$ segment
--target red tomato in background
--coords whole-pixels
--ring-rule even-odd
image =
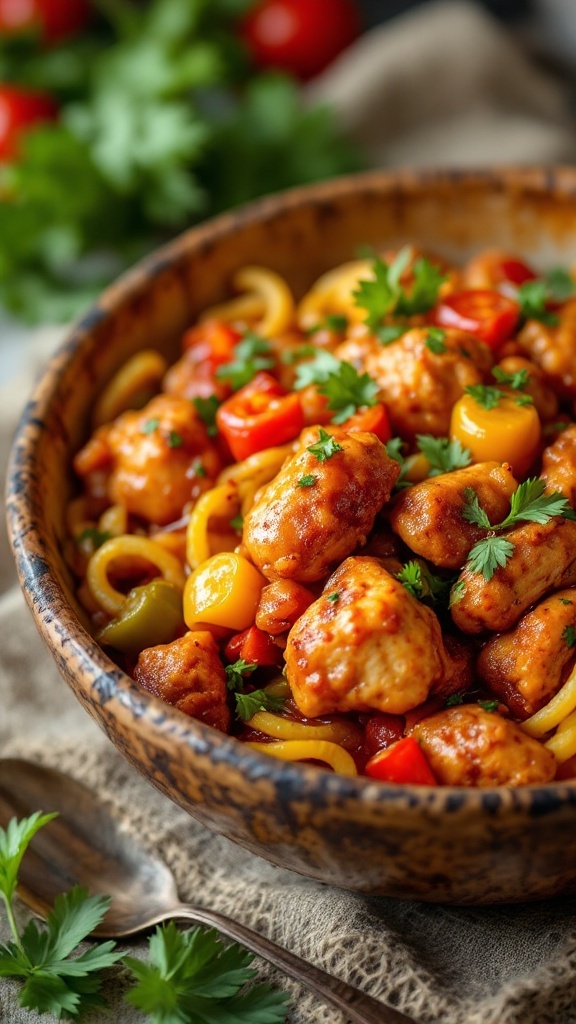
[[[242,22],[241,31],[255,64],[264,68],[272,67],[287,71],[304,80],[312,77],[321,71],[359,36],[361,29],[359,14],[353,0],[261,0]]]
[[[445,328],[455,328],[473,334],[478,337],[494,350],[510,337],[518,323],[520,314],[520,308],[517,302],[495,291],[487,289],[467,289],[447,296],[439,303],[434,313],[434,323]]]
[[[53,120],[57,117],[58,111],[56,104],[48,94],[22,89],[18,87],[0,84],[0,163],[16,159],[18,155],[20,139],[27,130],[43,122]]]
[[[17,34],[35,29],[39,30],[42,40],[49,43],[53,43],[77,33],[85,27],[90,15],[90,6],[87,0],[0,0],[0,34]]]

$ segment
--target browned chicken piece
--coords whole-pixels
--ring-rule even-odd
[[[162,388],[165,393],[185,398],[189,400],[196,398],[210,398],[213,394],[220,402],[229,397],[231,388],[223,380],[219,380],[212,372],[208,370],[207,357],[200,358],[197,349],[191,348],[185,350],[180,359],[169,368],[163,380]]]
[[[333,712],[376,710],[393,714],[401,714],[425,701],[432,687],[437,685],[451,673],[452,665],[445,651],[440,624],[435,614],[415,598],[372,557],[358,556],[347,558],[327,582],[322,596],[308,608],[290,631],[285,654],[288,679],[296,702],[303,715],[314,717]]]
[[[559,394],[568,397],[576,397],[576,298],[567,302],[558,312],[559,323],[555,326],[545,324],[536,320],[528,320],[518,335],[518,340],[530,359],[540,367],[544,374],[546,382],[552,386]]]
[[[443,637],[444,646],[449,660],[447,672],[444,678],[435,683],[431,688],[430,697],[439,699],[443,701],[455,693],[461,694],[467,692],[472,686],[474,680],[473,665],[476,652],[476,644],[468,638],[443,632]]]
[[[533,362],[519,355],[510,355],[501,359],[498,365],[501,369],[510,374],[516,374],[526,369],[528,376],[528,382],[523,392],[531,396],[535,408],[542,423],[552,422],[557,416],[559,404],[557,396],[551,387],[546,383],[542,370]]]
[[[106,437],[111,457],[111,471],[108,480],[108,495],[111,502],[124,504],[128,512],[154,524],[166,525],[180,518],[187,503],[191,502],[212,485],[221,467],[221,461],[216,449],[209,439],[204,425],[191,402],[175,396],[160,395],[156,397],[142,410],[123,413],[111,426]]]
[[[488,582],[481,573],[473,573],[465,568],[461,574],[453,592],[451,611],[454,624],[465,633],[474,634],[486,631],[502,632],[511,628],[530,607],[549,591],[576,584],[576,523],[559,517],[543,525],[528,523],[504,534],[505,538],[514,545],[514,551],[504,567],[499,567]]]
[[[426,344],[429,328],[416,326],[389,345],[383,346],[374,338],[364,344],[364,370],[378,383],[379,391],[378,398],[387,405],[393,431],[405,438],[412,438],[419,433],[446,436],[449,432],[452,407],[468,387],[482,382],[494,362],[489,348],[475,337],[454,329],[446,329],[444,338],[445,351],[436,354]],[[346,342],[334,354],[339,358],[346,358],[350,351],[350,343]]]
[[[443,785],[478,787],[482,788],[504,785],[518,786],[545,783],[553,780],[556,770],[556,759],[540,742],[524,734],[519,726],[496,713],[488,712],[476,705],[460,705],[440,712],[419,722],[411,732],[419,742],[439,783]]]
[[[304,583],[320,580],[327,576],[334,566],[365,541],[373,526],[375,516],[389,498],[399,472],[399,465],[387,455],[384,445],[372,433],[348,433],[340,429],[331,429],[330,434],[338,448],[323,461],[309,449],[319,442],[319,428],[308,428],[301,435],[299,447],[268,486],[262,489],[244,521],[243,543],[254,563],[268,579],[293,579]],[[311,485],[303,486],[298,482],[307,477]]]
[[[255,616],[255,623],[258,628],[274,636],[287,632],[315,599],[315,595],[305,587],[293,580],[276,580],[263,588]]]
[[[484,646],[477,663],[477,673],[492,692],[502,699],[516,717],[524,719],[539,711],[561,688],[576,657],[573,640],[576,636],[576,589],[565,589],[554,593],[525,615],[514,629],[491,640]]]
[[[395,499],[389,515],[391,526],[411,550],[440,567],[456,569],[462,568],[471,549],[477,541],[486,536],[488,531],[467,521],[462,514],[466,503],[465,492],[468,487],[475,492],[491,523],[496,524],[504,519],[510,508],[510,498],[518,486],[509,465],[495,462],[477,464],[433,477],[404,490]]]
[[[226,733],[230,724],[230,714],[227,704],[226,674],[213,637],[208,631],[187,632],[183,637],[168,644],[145,649],[139,656],[133,678],[149,692],[166,702],[173,705],[186,714]]]
[[[574,507],[576,500],[576,424],[570,426],[559,435],[555,441],[544,450],[542,457],[542,467],[541,476],[546,483],[547,492],[561,491]]]

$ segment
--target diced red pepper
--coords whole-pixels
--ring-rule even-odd
[[[419,744],[413,737],[407,736],[386,749],[381,751],[369,760],[366,765],[365,772],[369,777],[383,781],[400,784],[437,785],[437,781]]]
[[[271,374],[260,372],[247,384],[221,405],[216,414],[218,428],[227,442],[234,458],[240,461],[259,451],[282,444],[294,439],[304,427],[304,418],[299,398],[296,393],[287,393]]]
[[[373,406],[366,407],[358,411],[341,425],[343,430],[354,432],[369,432],[374,434],[384,443],[390,440],[392,436],[391,428],[386,408],[382,403],[378,403]]]
[[[496,291],[485,289],[468,289],[446,296],[434,310],[434,323],[445,328],[455,328],[473,334],[495,350],[512,335],[519,321],[520,308],[518,303]]]
[[[184,350],[194,349],[198,354],[199,360],[204,359],[210,362],[213,370],[222,365],[232,360],[235,346],[241,339],[241,333],[232,328],[227,322],[218,320],[209,320],[197,325],[186,331],[182,339],[182,346]]]
[[[516,259],[505,259],[499,265],[499,269],[502,279],[519,286],[528,281],[537,279],[537,274],[527,264],[520,260]]]
[[[229,662],[233,663],[241,659],[250,664],[256,664],[260,666],[277,666],[282,664],[283,656],[282,651],[270,636],[255,625],[232,637],[228,642],[224,651],[225,656]]]

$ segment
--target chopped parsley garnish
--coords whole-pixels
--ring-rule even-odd
[[[403,336],[406,331],[406,327],[398,325],[380,325],[382,326],[377,326],[374,333],[384,348],[386,347]]]
[[[155,432],[159,426],[159,422],[160,422],[158,418],[151,418],[144,423],[141,429],[141,432],[146,435],[149,435]]]
[[[532,404],[532,399],[530,395],[518,393],[513,396],[501,388],[494,385],[472,385],[465,388],[465,393],[471,396],[480,406],[488,411],[497,407],[503,398],[513,398],[516,404],[521,406]],[[520,371],[516,374],[508,374],[497,367],[493,371],[494,377],[498,380],[505,379],[501,381],[515,391],[520,391],[528,382],[528,375],[526,370]]]
[[[76,539],[78,544],[84,544],[88,543],[93,551],[97,550],[100,547],[113,536],[109,532],[101,531],[95,527],[86,527]]]
[[[249,721],[258,711],[265,711],[274,712],[279,710],[284,706],[285,698],[278,696],[273,696],[264,689],[260,689],[247,693],[236,693],[235,697],[236,703],[236,711],[240,719],[245,722]]]
[[[281,361],[284,365],[292,365],[301,360],[315,356],[320,350],[315,346],[311,344],[305,344],[292,349],[288,349],[282,352],[280,357]]]
[[[340,595],[338,592],[334,592],[327,596],[327,600],[332,603],[335,604],[339,601],[340,597]]]
[[[245,682],[244,675],[251,675],[258,667],[257,663],[248,663],[243,659],[239,659],[233,664],[226,666],[225,670],[227,681],[227,686],[230,691],[235,692],[243,687]]]
[[[242,515],[238,515],[230,519],[230,526],[237,532],[241,533],[243,529],[244,519]]]
[[[546,273],[544,279],[546,283],[550,297],[559,302],[563,302],[576,294],[576,285],[568,271],[564,268],[556,267]]]
[[[493,713],[497,711],[499,706],[499,701],[495,699],[492,700],[478,701],[478,705],[484,710],[489,713]]]
[[[201,477],[205,478],[207,475],[207,471],[203,464],[200,462],[194,466],[194,472],[197,477]]]
[[[192,400],[194,406],[200,418],[206,427],[208,436],[213,437],[217,435],[216,413],[220,405],[219,401],[215,395],[212,395],[207,398],[197,397]]]
[[[339,334],[344,334],[348,327],[348,319],[345,315],[335,314],[330,314],[325,317],[324,324],[329,330]]]
[[[412,253],[411,246],[402,248],[390,265],[386,265],[378,256],[373,262],[373,279],[360,281],[358,289],[352,293],[356,304],[367,312],[366,322],[372,330],[376,329],[384,317],[389,314],[408,316],[426,311],[434,306],[437,300],[439,289],[445,277],[436,266],[424,257],[419,257],[415,262],[412,270],[413,282],[408,294],[400,285],[402,275],[409,265]]]
[[[452,580],[447,580],[439,576],[434,575],[424,564],[415,560],[406,563],[396,578],[414,598],[434,604],[442,600],[447,594],[450,588]]]
[[[169,448],[177,448],[182,446],[184,442],[182,436],[177,432],[173,430],[170,430],[167,439]]]
[[[574,603],[568,599],[560,597],[559,600],[563,605],[571,606]]]
[[[314,486],[318,478],[312,474],[306,474],[300,478],[297,482],[298,486],[302,488],[308,488]]]
[[[464,696],[461,692],[457,692],[448,696],[445,701],[445,706],[446,708],[462,705],[464,702]]]
[[[469,386],[465,388],[465,393],[469,395],[484,409],[489,410],[496,408],[505,394],[500,388],[492,385],[482,385],[478,384]]]
[[[416,440],[418,449],[425,457],[430,465],[429,477],[434,477],[458,469],[467,467],[471,462],[471,453],[469,449],[463,448],[459,440],[452,441],[446,437],[435,437],[431,435],[417,435]]]
[[[341,365],[341,361],[337,359],[330,352],[320,349],[315,349],[315,355],[313,359],[298,366],[294,386],[295,390],[299,390],[311,384],[320,384],[326,381],[330,374],[338,373]]]
[[[316,457],[319,462],[325,462],[338,452],[343,450],[342,446],[336,442],[335,438],[320,427],[319,430],[319,440],[314,444],[307,447],[307,450]]]
[[[525,522],[533,522],[543,526],[556,516],[574,520],[576,515],[570,506],[567,498],[559,492],[544,495],[545,483],[541,478],[530,478],[522,483],[511,497],[509,513],[501,523],[490,524],[488,517],[479,503],[477,494],[470,488],[464,490],[465,505],[462,514],[464,519],[482,528],[490,531],[490,535],[478,542],[470,552],[466,566],[469,571],[482,574],[488,582],[498,567],[504,567],[514,551],[514,545],[504,537],[499,537],[494,534]]]
[[[449,608],[451,608],[462,600],[466,592],[466,585],[464,580],[458,580],[453,586],[451,590],[449,602]]]
[[[559,320],[558,316],[547,309],[546,304],[550,297],[550,290],[547,281],[543,279],[536,279],[524,283],[518,288],[517,299],[520,305],[522,316],[526,319],[535,319],[549,326],[554,326],[558,324]]]
[[[500,366],[495,366],[492,370],[492,375],[498,383],[508,386],[514,390],[523,390],[528,384],[530,379],[528,370],[524,368],[514,373],[510,373],[504,370]]]
[[[405,457],[402,452],[402,448],[404,443],[401,438],[395,437],[386,442],[385,446],[388,456],[400,465],[400,472],[395,485],[395,490],[404,489],[413,485],[405,477],[408,468]]]
[[[252,381],[259,371],[270,369],[274,366],[274,360],[270,355],[272,350],[268,341],[253,332],[246,332],[242,340],[234,348],[234,360],[217,368],[216,375],[219,379],[227,380],[235,392]]]
[[[568,625],[562,633],[562,637],[565,641],[569,649],[576,645],[576,628],[572,625]]]
[[[427,333],[425,340],[425,345],[432,353],[437,355],[442,354],[446,351],[446,346],[445,341],[446,335],[446,331],[438,327],[429,327]]]
[[[379,385],[366,373],[360,375],[350,363],[343,361],[339,363],[338,370],[329,373],[324,382],[318,385],[318,392],[329,399],[328,410],[337,413],[333,417],[333,422],[339,424],[349,419],[359,408],[375,405]]]

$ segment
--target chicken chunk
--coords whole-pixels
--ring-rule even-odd
[[[555,325],[548,325],[536,320],[528,320],[518,335],[518,341],[531,360],[541,368],[548,383],[560,394],[566,397],[576,397],[576,298],[567,302],[558,312],[559,323]]]
[[[522,391],[531,397],[535,408],[542,423],[547,423],[553,421],[557,415],[559,406],[558,398],[555,392],[545,380],[543,372],[534,362],[519,355],[506,355],[498,364],[499,368],[509,374],[516,374],[526,370],[527,376],[527,383]]]
[[[576,589],[567,589],[556,592],[523,616],[516,628],[491,640],[484,646],[477,663],[477,673],[492,692],[504,701],[517,718],[528,718],[542,708],[558,691],[565,681],[568,668],[572,665],[576,656],[573,641],[576,636]]]
[[[208,631],[187,632],[182,638],[169,644],[148,648],[140,653],[134,674],[135,680],[153,695],[176,707],[184,713],[224,732],[228,730],[230,723],[230,714],[227,704],[226,674],[212,635]]]
[[[339,447],[323,459],[309,449],[319,441],[319,428],[309,428],[302,433],[298,450],[284,465],[272,482],[262,490],[244,521],[243,543],[254,563],[268,579],[293,579],[303,583],[321,580],[358,545],[364,543],[374,523],[375,516],[389,498],[399,472],[399,465],[387,455],[385,448],[375,435],[363,432],[349,433],[339,429],[330,430],[333,442]],[[307,479],[308,485],[300,484]]]
[[[359,556],[346,559],[328,581],[321,597],[308,608],[290,631],[285,654],[288,678],[296,703],[304,715],[312,717],[334,712],[375,710],[399,715],[425,701],[432,687],[446,678],[452,667],[444,647],[440,625],[434,613],[416,599],[372,557]]]
[[[510,629],[530,606],[551,590],[576,584],[576,523],[562,518],[554,518],[546,524],[527,523],[505,534],[506,539],[513,544],[514,550],[506,565],[498,568],[489,581],[481,574],[464,569],[453,592],[451,611],[454,624],[465,633],[474,634],[488,630],[501,632]]]
[[[576,425],[571,425],[549,446],[543,451],[541,476],[545,481],[548,492],[560,491],[569,501],[574,508],[576,501]]]
[[[482,788],[503,785],[519,786],[549,782],[555,777],[556,759],[542,744],[523,733],[520,727],[496,713],[488,712],[476,705],[462,705],[447,709],[419,722],[412,731],[412,735],[418,740],[439,783],[446,785],[478,787]]]
[[[502,522],[509,510],[511,496],[518,486],[510,466],[493,461],[470,466],[431,478],[401,492],[395,500],[390,513],[391,526],[412,551],[438,566],[456,569],[463,566],[474,544],[488,534],[486,530],[464,519],[465,492],[468,487],[475,492],[491,523]]]
[[[428,327],[417,327],[408,331],[397,340],[384,347],[375,339],[362,345],[364,363],[362,368],[378,383],[380,400],[386,403],[393,430],[405,438],[412,438],[419,433],[444,436],[449,433],[451,409],[464,392],[465,388],[482,382],[493,361],[490,351],[485,344],[469,334],[453,329],[446,329],[443,342],[444,352],[433,352],[427,345]],[[349,358],[351,345],[348,341],[334,353],[340,359]]]
[[[123,504],[129,512],[157,525],[166,525],[180,518],[187,503],[194,500],[213,483],[221,467],[221,461],[216,449],[209,439],[204,425],[191,402],[181,398],[161,395],[154,398],[143,410],[123,413],[112,425],[107,435],[112,467],[108,481],[108,495],[111,502]]]

